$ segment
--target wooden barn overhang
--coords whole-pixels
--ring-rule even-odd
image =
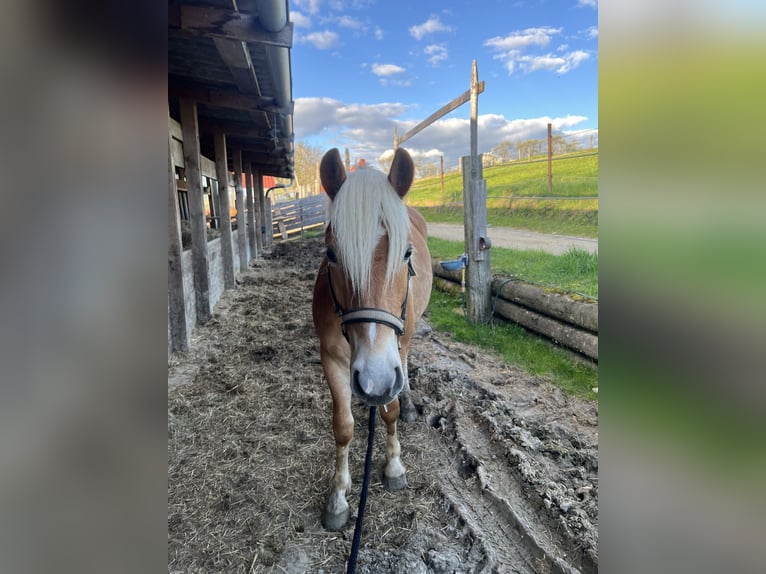
[[[200,154],[210,158],[216,157],[214,139],[217,133],[225,134],[229,170],[235,170],[232,151],[241,151],[242,160],[261,175],[293,178],[294,154],[292,77],[290,52],[293,40],[293,25],[289,20],[288,0],[169,0],[168,61],[168,88],[170,117],[180,121],[182,102],[195,102],[197,114]]]

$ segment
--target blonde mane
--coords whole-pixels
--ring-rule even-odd
[[[409,228],[409,219],[406,207],[383,173],[376,169],[365,167],[350,173],[330,205],[329,221],[333,228],[341,260],[355,294],[367,293],[370,286],[371,270],[375,248],[383,235],[388,234],[389,245],[385,279],[386,286],[390,285],[396,271],[402,262],[408,244]]]

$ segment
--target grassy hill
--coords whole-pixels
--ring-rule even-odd
[[[543,232],[592,237],[597,237],[598,219],[598,155],[585,155],[581,153],[555,158],[552,165],[553,177],[553,191],[548,193],[547,176],[547,158],[535,158],[530,162],[519,162],[484,168],[484,177],[487,182],[488,221],[491,225],[520,228]],[[428,221],[463,223],[462,200],[462,173],[445,174],[443,193],[439,177],[422,178],[414,183],[408,196],[407,203],[418,208]]]

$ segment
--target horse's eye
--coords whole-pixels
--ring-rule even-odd
[[[326,254],[326,255],[328,259],[331,263],[337,263],[337,257],[332,247],[327,247]]]
[[[408,247],[406,251],[404,256],[404,260],[405,262],[409,260],[410,259],[412,255],[413,249],[412,247]]]

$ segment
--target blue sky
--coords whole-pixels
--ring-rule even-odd
[[[554,133],[569,133],[598,127],[598,61],[597,0],[466,0],[462,1],[322,0],[290,0],[290,11],[295,33],[292,54],[293,90],[296,103],[294,121],[296,140],[325,149],[348,147],[353,159],[363,157],[372,163],[392,148],[394,125],[402,133],[469,88],[472,59],[477,59],[479,80],[485,80],[485,92],[479,96],[479,152],[486,152],[505,139],[520,140],[545,137],[547,122],[553,123]],[[454,165],[469,150],[469,104],[465,104],[402,145],[416,156],[436,160],[444,153],[446,166]]]

